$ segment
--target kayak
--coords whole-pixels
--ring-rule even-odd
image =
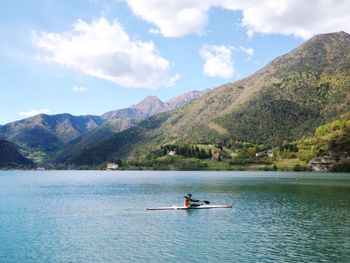
[[[232,208],[232,205],[203,205],[199,206],[195,206],[191,207],[179,206],[166,207],[162,207],[146,208],[146,210],[180,210],[197,209],[207,209],[224,208]]]

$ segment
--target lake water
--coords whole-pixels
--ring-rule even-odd
[[[88,171],[0,171],[0,262],[350,262],[350,174],[281,173],[275,172],[134,172],[130,171],[110,172]],[[210,200],[212,204],[232,204],[234,209],[223,209],[176,211],[144,211],[146,207],[181,205],[183,195],[192,191],[194,198]]]

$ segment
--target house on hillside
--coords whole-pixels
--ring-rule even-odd
[[[212,154],[212,160],[221,160],[221,156],[219,151],[214,151]]]
[[[172,156],[176,155],[176,151],[174,150],[170,150],[168,153],[168,155]]]
[[[257,157],[269,156],[267,157],[272,158],[274,157],[274,153],[273,153],[272,149],[270,149],[266,151],[258,152],[254,155]]]
[[[119,169],[119,165],[115,163],[108,163],[106,169],[107,170],[111,171],[114,170],[118,170]]]
[[[260,157],[268,155],[265,153],[267,152],[262,151],[264,152],[258,152],[254,155],[257,157]]]
[[[267,149],[267,156],[270,158],[274,158],[274,154],[272,150],[273,149],[269,149],[268,151]]]

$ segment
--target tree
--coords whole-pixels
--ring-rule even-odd
[[[201,147],[199,154],[199,156],[197,156],[201,159],[204,159],[208,157],[206,151],[202,148]]]
[[[251,155],[255,155],[256,151],[256,148],[254,147],[249,147],[247,150],[248,154]]]
[[[200,155],[200,150],[198,146],[196,146],[195,149],[195,153],[196,157],[198,157],[199,159]]]

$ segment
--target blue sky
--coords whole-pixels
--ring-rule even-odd
[[[0,88],[1,94],[0,125],[41,112],[52,114],[68,112],[75,115],[92,114],[101,114],[107,111],[127,107],[140,101],[149,95],[155,95],[164,100],[191,90],[202,90],[240,79],[256,71],[274,58],[291,50],[316,34],[343,30],[347,31],[350,24],[350,1],[341,0],[325,1],[314,1],[310,4],[300,0],[261,1],[253,0],[156,0],[149,1],[139,0],[64,0],[60,1],[40,0],[2,0],[0,4]]]

